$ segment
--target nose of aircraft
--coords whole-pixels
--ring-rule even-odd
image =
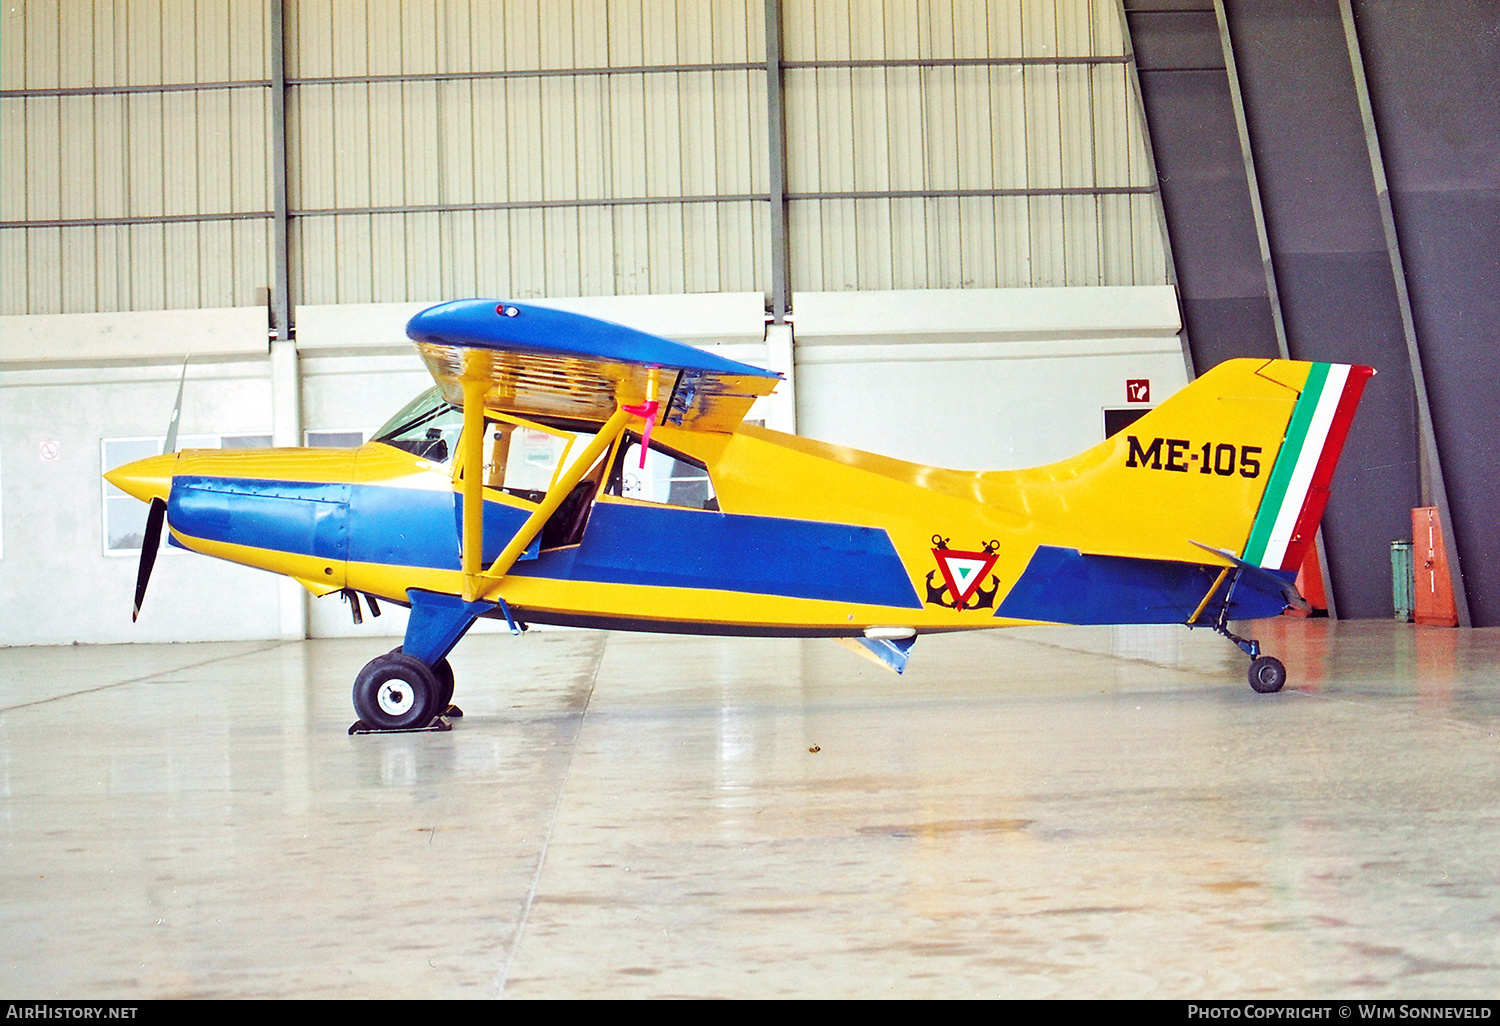
[[[166,501],[169,497],[177,453],[168,453],[136,461],[111,470],[104,475],[109,482],[123,491],[144,502],[150,502],[154,497]]]

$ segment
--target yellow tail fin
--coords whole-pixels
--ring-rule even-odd
[[[1080,552],[1201,563],[1204,545],[1231,552],[1251,565],[1273,569],[1293,569],[1300,563],[1327,502],[1328,485],[1370,368],[1336,364],[1240,359],[1221,364],[1100,445],[1072,459],[1034,469],[985,475],[987,485],[1020,501],[1038,524],[1047,524],[1049,537]]]

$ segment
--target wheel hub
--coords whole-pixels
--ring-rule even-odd
[[[415,691],[406,681],[395,679],[384,683],[378,688],[377,701],[382,711],[390,716],[399,716],[409,711],[415,703]]]

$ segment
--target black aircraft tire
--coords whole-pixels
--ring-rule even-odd
[[[1252,660],[1248,674],[1249,682],[1253,690],[1262,694],[1268,694],[1280,691],[1285,684],[1287,673],[1283,663],[1274,657],[1268,656],[1261,656]]]
[[[438,684],[437,700],[434,705],[434,711],[435,715],[441,715],[448,709],[451,704],[455,686],[455,679],[453,670],[445,657],[436,666],[432,668]]]
[[[412,729],[425,726],[436,715],[440,686],[437,676],[420,660],[399,652],[395,652],[373,658],[360,672],[353,685],[353,702],[358,718],[371,727],[388,730]]]

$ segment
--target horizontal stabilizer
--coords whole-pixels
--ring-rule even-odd
[[[1270,584],[1279,590],[1290,606],[1304,612],[1310,612],[1312,607],[1297,589],[1294,582],[1288,582],[1280,576],[1246,561],[1225,550],[1213,547],[1196,541],[1191,541],[1194,546],[1230,561],[1242,571]]]

